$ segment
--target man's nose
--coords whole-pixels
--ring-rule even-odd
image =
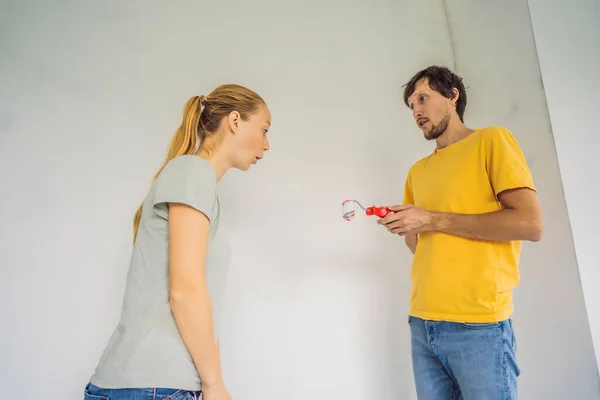
[[[422,116],[422,108],[417,106],[416,105],[413,109],[413,117],[416,119]]]

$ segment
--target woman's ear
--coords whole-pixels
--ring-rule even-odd
[[[233,111],[229,114],[228,119],[228,124],[230,129],[233,133],[237,132],[239,128],[240,116],[239,112],[235,111]]]

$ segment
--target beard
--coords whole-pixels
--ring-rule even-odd
[[[444,133],[448,126],[450,119],[450,115],[448,112],[440,122],[439,124],[435,125],[432,122],[432,127],[430,131],[425,133],[425,138],[428,140],[434,140],[438,138]]]

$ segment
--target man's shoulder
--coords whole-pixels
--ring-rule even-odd
[[[483,148],[488,152],[502,152],[506,150],[512,151],[518,149],[520,152],[520,145],[515,135],[507,128],[503,126],[490,126],[481,130],[480,134],[482,143],[484,144]]]
[[[423,167],[432,156],[432,154],[430,154],[415,161],[409,169],[409,172],[408,170],[409,175],[416,170]]]
[[[507,127],[498,125],[494,125],[478,129],[478,133],[484,138],[493,140],[499,138],[507,138],[505,137],[513,138],[513,134]]]

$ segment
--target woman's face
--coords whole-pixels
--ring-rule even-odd
[[[249,169],[251,165],[256,164],[270,148],[267,133],[271,124],[271,115],[266,105],[261,105],[258,111],[254,114],[250,115],[249,119],[245,121],[240,118],[234,118],[236,149],[236,153],[233,167],[244,171]]]

